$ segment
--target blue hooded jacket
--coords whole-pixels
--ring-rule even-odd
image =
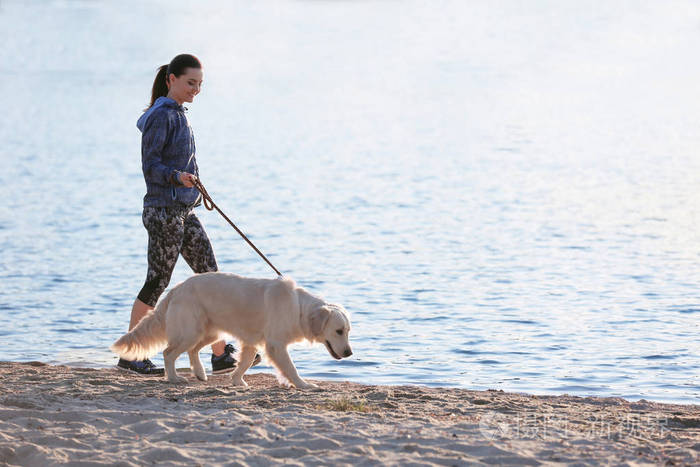
[[[186,109],[175,101],[167,97],[159,97],[154,103],[137,121],[137,127],[142,133],[142,167],[147,189],[144,199],[144,207],[193,206],[200,204],[200,193],[195,187],[187,188],[178,179],[179,172],[187,172],[199,176],[198,168],[195,157],[195,147],[194,136],[185,114]]]

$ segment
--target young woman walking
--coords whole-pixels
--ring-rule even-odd
[[[148,247],[148,269],[145,283],[132,307],[129,331],[155,306],[158,299],[169,284],[176,261],[180,254],[195,273],[217,271],[217,264],[209,238],[194,212],[194,208],[201,204],[201,195],[192,183],[199,174],[195,154],[195,145],[193,133],[186,116],[186,108],[181,104],[192,101],[200,93],[203,76],[202,65],[195,56],[187,54],[177,55],[169,64],[160,67],[153,84],[150,105],[138,120],[137,126],[142,133],[142,168],[146,186],[142,219],[149,236]],[[211,345],[213,353],[211,359],[213,373],[223,373],[235,370],[236,362],[232,355],[235,350],[231,344],[220,341]],[[117,367],[148,375],[163,375],[163,368],[157,368],[150,360],[132,361],[120,359]]]

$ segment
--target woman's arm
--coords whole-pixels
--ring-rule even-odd
[[[158,184],[165,185],[173,184],[182,185],[178,176],[179,172],[176,170],[163,164],[162,157],[162,152],[168,137],[169,130],[168,115],[162,112],[157,112],[149,117],[145,124],[142,135],[142,167],[144,175],[147,181],[154,182]]]

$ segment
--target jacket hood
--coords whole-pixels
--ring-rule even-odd
[[[163,96],[157,98],[153,105],[143,113],[137,121],[136,125],[138,129],[143,133],[146,123],[155,110],[163,106],[167,107],[171,107],[177,109],[182,107],[177,102],[170,98]]]

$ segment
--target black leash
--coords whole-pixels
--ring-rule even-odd
[[[242,237],[267,263],[279,276],[283,276],[265,256],[228,217],[220,209],[214,202],[201,182],[198,178],[194,178],[193,183],[202,195],[203,199],[203,203],[206,209],[211,211],[216,209],[224,218]]]

